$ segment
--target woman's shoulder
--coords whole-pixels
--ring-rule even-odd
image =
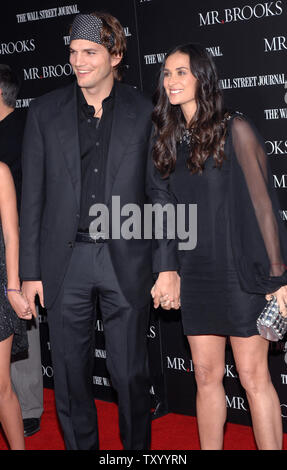
[[[11,175],[11,172],[9,167],[5,162],[1,161],[0,162],[0,176],[4,176],[7,175],[5,176]]]
[[[248,117],[240,111],[236,111],[228,110],[224,112],[223,122],[228,124],[229,123],[233,123],[234,120],[236,122],[241,121],[248,120]]]
[[[223,122],[225,123],[227,130],[227,134],[228,134],[232,133],[233,135],[237,133],[241,133],[246,134],[253,133],[255,129],[255,127],[251,119],[245,114],[239,111],[227,111],[224,116]]]
[[[4,162],[0,161],[0,185],[3,186],[3,185],[11,183],[13,181],[13,177],[10,169],[8,165]]]

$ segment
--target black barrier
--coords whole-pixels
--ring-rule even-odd
[[[274,179],[274,184],[279,196],[281,207],[280,216],[287,222],[287,139],[286,135],[287,105],[286,37],[287,9],[286,1],[221,0],[217,2],[210,0],[198,2],[187,0],[89,0],[72,3],[65,1],[49,0],[35,1],[27,0],[20,5],[11,0],[1,13],[0,62],[10,64],[23,80],[17,107],[26,111],[32,99],[69,82],[74,78],[68,57],[69,27],[76,13],[104,9],[118,18],[124,27],[129,49],[124,64],[126,82],[152,95],[160,65],[167,50],[180,43],[198,42],[204,45],[214,58],[219,72],[220,83],[228,106],[246,114],[255,122],[265,140]],[[152,312],[148,337],[152,383],[151,392],[155,408],[160,405],[161,412],[170,411],[195,415],[195,385],[192,361],[186,339],[183,335],[180,320],[180,312]],[[240,385],[231,350],[227,345],[225,383],[228,420],[235,423],[250,424],[250,417],[246,397]],[[96,343],[94,377],[95,397],[109,401],[117,401],[105,364],[105,348],[102,322],[99,314],[96,326]],[[272,378],[279,395],[285,432],[287,432],[287,368],[286,342],[283,341],[270,347],[270,366]],[[42,355],[44,383],[45,387],[53,387],[53,370],[50,356],[48,326],[45,311],[40,309]]]

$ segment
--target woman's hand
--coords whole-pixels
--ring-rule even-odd
[[[169,271],[167,272],[161,272],[158,277],[158,278],[151,291],[151,293],[154,303],[154,308],[158,308],[160,305],[164,310],[176,309],[180,309],[180,277],[176,271]]]
[[[23,295],[22,292],[15,292],[10,291],[9,293],[8,291],[7,297],[11,306],[18,316],[18,317],[22,319],[29,320],[32,318],[32,311],[27,300]]]
[[[268,294],[264,297],[269,301],[273,295],[276,297],[278,305],[279,305],[279,310],[283,317],[287,317],[287,285],[283,286],[273,293],[269,294]]]

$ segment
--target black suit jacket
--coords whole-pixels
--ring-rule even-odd
[[[22,280],[42,280],[44,287],[44,301],[47,308],[51,308],[63,280],[70,259],[79,221],[81,186],[81,174],[77,114],[76,83],[42,96],[31,103],[27,119],[23,145],[23,174],[20,240],[20,276]],[[107,161],[105,187],[105,204],[111,209],[112,196],[120,196],[121,206],[132,202],[142,208],[147,201],[146,182],[148,146],[151,130],[151,117],[152,107],[150,101],[134,88],[125,84],[116,83],[114,113]],[[108,243],[114,267],[123,291],[129,301],[136,306],[143,306],[149,302],[152,283],[152,257],[151,240],[137,239],[126,240],[122,239],[110,239]],[[173,252],[171,262],[164,261],[165,269],[176,269]],[[154,192],[155,184],[150,184],[151,192]],[[161,259],[165,248],[161,250]]]

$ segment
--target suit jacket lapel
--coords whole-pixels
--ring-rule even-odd
[[[133,133],[136,115],[134,109],[132,101],[129,94],[120,84],[115,83],[115,98],[112,127],[111,131],[109,147],[107,158],[105,184],[105,203],[108,204],[116,176],[128,145]],[[77,95],[76,82],[66,89],[66,94],[58,101],[58,112],[55,121],[55,127],[60,141],[67,166],[75,192],[78,208],[80,211],[81,187],[81,165],[78,126]]]
[[[122,88],[120,84],[115,83],[115,98],[113,118],[109,147],[106,166],[105,189],[105,203],[108,204],[110,199],[113,186],[115,179],[121,163],[124,157],[125,151],[132,135],[135,123],[135,119],[136,115],[129,94]]]
[[[78,205],[78,209],[80,209],[81,186],[81,167],[80,150],[78,128],[77,94],[76,83],[74,83],[66,89],[66,94],[58,101],[58,112],[57,117],[55,120],[55,128],[62,146],[62,148],[67,166],[75,192],[76,200]]]

